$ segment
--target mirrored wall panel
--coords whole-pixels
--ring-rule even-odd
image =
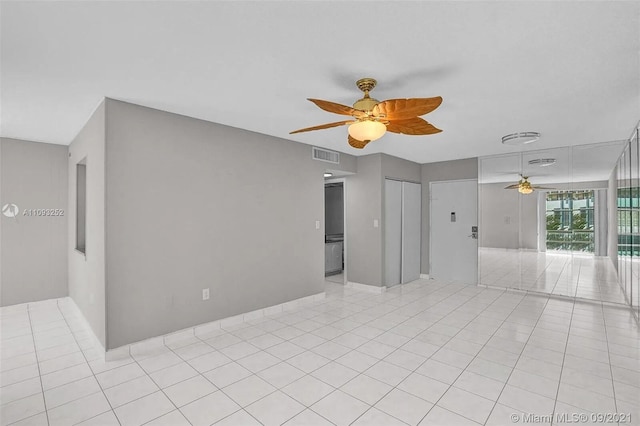
[[[619,248],[617,242],[617,188],[622,184],[618,160],[628,143],[623,141],[538,150],[479,158],[479,281],[481,285],[516,289],[624,304],[626,291],[619,281],[616,269],[628,269],[628,281],[633,273],[640,277],[640,266],[632,271],[632,261],[617,255]],[[632,232],[631,227],[625,227],[624,232]],[[631,184],[631,176],[624,183]]]
[[[617,234],[614,240],[616,250],[611,257],[617,256],[616,261],[618,276],[618,281],[624,293],[626,303],[630,304],[639,318],[640,316],[640,161],[639,130],[637,129],[626,145],[617,163],[615,173],[615,183],[610,189],[616,193],[615,205],[617,224],[616,230]]]

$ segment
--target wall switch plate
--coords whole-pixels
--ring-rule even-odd
[[[315,227],[318,231],[320,228],[320,222],[321,221],[317,220],[315,222]]]
[[[374,219],[373,222],[373,226],[374,228],[378,228],[379,227],[379,223],[378,219]]]
[[[210,292],[209,288],[207,288],[202,290],[202,300],[209,300],[210,296]]]

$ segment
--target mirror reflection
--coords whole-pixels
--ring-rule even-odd
[[[621,181],[620,168],[616,166],[628,142],[614,142],[539,150],[479,158],[479,283],[486,286],[516,289],[624,304],[627,293],[618,281],[617,269],[628,269],[631,282],[631,263],[619,266],[618,250],[618,187],[631,188],[631,179]],[[620,221],[620,235],[624,242],[631,230],[637,233],[639,218],[626,218]],[[628,208],[640,209],[638,202],[638,191],[628,190],[630,199],[636,200],[636,205]],[[633,230],[627,223],[637,226]]]

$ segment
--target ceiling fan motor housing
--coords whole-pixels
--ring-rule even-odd
[[[367,112],[368,111],[372,111],[375,105],[379,103],[379,101],[375,99],[368,96],[368,94],[364,98],[360,99],[353,104],[353,108],[363,111]]]

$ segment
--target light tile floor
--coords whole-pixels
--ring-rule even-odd
[[[510,416],[537,415],[579,415],[629,413],[632,421],[619,424],[640,424],[640,331],[629,310],[622,308],[479,287],[420,280],[379,294],[361,292],[328,282],[326,299],[300,308],[196,337],[189,337],[149,353],[110,362],[100,361],[67,298],[0,309],[2,333],[0,391],[2,425],[251,425],[504,425],[513,424]]]
[[[344,273],[340,273],[338,274],[330,275],[325,277],[325,280],[328,281],[335,283],[342,284],[344,283]]]
[[[511,288],[608,302],[626,304],[623,291],[617,281],[617,275],[611,261],[605,257],[598,257],[587,255],[552,252],[536,252],[480,248],[478,253],[480,284],[498,287]]]

